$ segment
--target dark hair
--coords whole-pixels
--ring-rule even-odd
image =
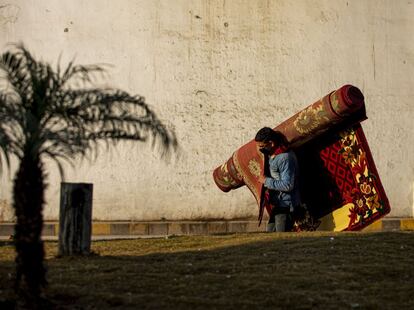
[[[279,131],[275,131],[269,127],[262,127],[257,133],[255,137],[255,141],[258,142],[267,142],[271,141],[278,145],[280,145],[287,146],[288,144],[287,137]]]

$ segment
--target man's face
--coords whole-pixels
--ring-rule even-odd
[[[275,147],[275,143],[271,141],[267,141],[269,142],[256,142],[256,145],[259,151],[266,155],[269,155],[274,151]]]

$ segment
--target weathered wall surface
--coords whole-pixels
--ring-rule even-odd
[[[0,46],[5,49],[7,43],[22,41],[37,57],[55,63],[61,53],[63,64],[75,56],[78,63],[113,63],[108,83],[145,96],[160,117],[176,130],[181,147],[181,157],[167,165],[146,145],[123,145],[110,154],[102,153],[97,161],[80,163],[79,169],[67,169],[67,182],[94,182],[94,218],[102,220],[137,220],[256,217],[257,212],[253,196],[244,188],[225,194],[218,190],[211,176],[212,170],[227,159],[235,149],[251,139],[259,128],[265,125],[273,126],[333,90],[348,82],[360,87],[366,98],[368,120],[363,125],[384,186],[392,206],[392,216],[413,216],[414,158],[414,105],[412,101],[414,94],[414,2],[410,0],[334,0],[300,1],[278,0],[173,0],[64,1],[44,0],[0,0]],[[45,219],[57,219],[60,180],[54,165],[48,163],[49,183]],[[13,213],[9,210],[12,173],[2,175],[0,193],[0,220],[10,220]]]

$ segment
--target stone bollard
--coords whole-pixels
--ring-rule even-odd
[[[91,240],[91,228],[92,204],[93,184],[81,183],[61,183],[60,213],[59,220],[59,243],[58,256],[76,255],[86,255],[90,254]]]

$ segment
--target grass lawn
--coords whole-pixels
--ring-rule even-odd
[[[314,233],[235,234],[229,235],[171,237],[167,239],[145,239],[102,241],[93,242],[93,250],[97,255],[85,257],[55,258],[57,242],[46,242],[49,287],[46,294],[57,309],[105,309],[110,308],[133,309],[357,309],[414,309],[414,232],[360,233]],[[3,241],[0,245],[0,309],[12,308],[14,295],[11,288],[14,274],[14,248]]]

